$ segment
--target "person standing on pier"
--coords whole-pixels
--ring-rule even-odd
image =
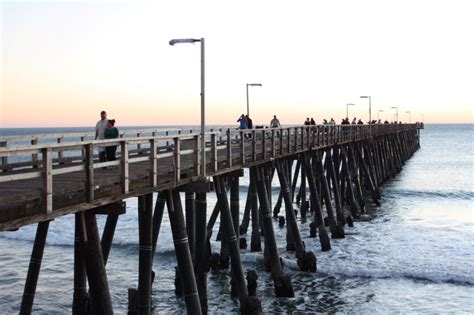
[[[304,122],[304,125],[311,125],[311,123],[309,118],[308,116]]]
[[[112,119],[107,121],[107,127],[104,132],[104,139],[114,139],[119,137],[119,132],[117,128],[115,126],[115,119]],[[117,146],[115,145],[113,146],[108,146],[104,149],[106,149],[106,153],[107,161],[115,161],[116,159],[116,154]]]
[[[96,140],[100,140],[104,139],[104,134],[105,130],[107,127],[108,120],[107,119],[107,115],[106,111],[101,111],[100,115],[101,119],[96,123],[96,129],[95,138]],[[106,153],[104,148],[103,147],[99,147],[99,161],[101,162],[105,162],[106,160]]]
[[[273,117],[273,118],[270,123],[270,127],[273,128],[277,128],[281,127],[280,123],[275,114]]]
[[[237,121],[238,123],[239,121],[239,129],[247,129],[248,123],[247,125],[247,120],[244,114],[242,114]]]
[[[312,118],[311,117],[310,124],[311,125],[316,125],[316,123],[314,119]]]

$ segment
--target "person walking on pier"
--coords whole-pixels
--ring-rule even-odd
[[[253,129],[253,122],[251,118],[250,119],[249,115],[246,115],[245,117],[247,125],[247,128],[245,129]],[[250,140],[252,137],[252,133],[248,133],[247,136]]]
[[[119,132],[117,128],[115,126],[115,119],[112,119],[107,121],[107,127],[104,132],[104,138],[107,139],[114,139],[119,137]],[[115,161],[116,159],[116,154],[117,146],[115,145],[113,146],[108,146],[104,149],[106,149],[106,153],[107,161]]]
[[[308,116],[304,122],[304,125],[310,125],[311,123],[309,118]]]
[[[281,126],[279,121],[276,116],[275,114],[273,117],[273,118],[270,123],[270,127],[273,128],[280,128]]]
[[[96,129],[95,138],[96,140],[100,140],[104,139],[104,134],[105,130],[107,127],[108,120],[107,119],[107,115],[106,111],[101,111],[100,115],[101,119],[96,123]],[[101,162],[105,162],[106,160],[106,153],[104,148],[103,147],[99,147],[99,161]]]
[[[312,118],[311,117],[310,124],[311,125],[316,125],[316,123],[314,119]]]

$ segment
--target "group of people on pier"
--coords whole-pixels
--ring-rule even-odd
[[[107,115],[106,111],[101,111],[100,115],[101,119],[96,123],[96,131],[95,138],[96,140],[109,139],[114,139],[119,137],[119,132],[115,125],[115,119],[107,119]],[[117,146],[115,145],[113,146],[108,146],[104,148],[102,146],[99,150],[99,158],[100,162],[112,161],[116,161],[116,154]]]

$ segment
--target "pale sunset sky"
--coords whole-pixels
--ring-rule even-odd
[[[399,109],[399,120],[408,121],[408,110],[413,121],[424,121],[428,123],[472,123],[474,104],[474,0],[413,0],[257,1],[9,1],[1,0],[0,127],[94,126],[102,109],[117,120],[117,126],[134,125],[197,125],[200,121],[200,43],[169,46],[168,41],[174,38],[205,38],[206,78],[206,124],[234,124],[240,114],[246,112],[246,83],[263,83],[262,87],[250,87],[250,112],[255,124],[268,123],[275,113],[283,124],[303,122],[306,117],[314,117],[317,122],[333,117],[339,122],[346,112],[346,103],[352,103],[349,116],[368,120],[368,99],[361,99],[360,95],[370,95],[372,99],[372,119],[376,118],[380,109],[380,118],[392,120],[396,105]]]

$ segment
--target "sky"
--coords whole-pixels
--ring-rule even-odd
[[[246,83],[261,83],[262,87],[249,87],[250,114],[255,124],[268,124],[273,115],[277,115],[282,124],[302,123],[306,117],[313,117],[317,122],[334,117],[337,121],[346,116],[346,104],[351,103],[348,116],[369,120],[369,101],[359,96],[371,95],[372,119],[393,120],[397,106],[400,121],[424,121],[428,123],[473,123],[474,97],[474,41],[472,37],[474,0],[413,0],[257,1],[10,1],[0,0],[0,54],[0,127],[94,126],[101,110],[106,110],[110,118],[115,118],[117,125],[196,125],[200,124],[201,52],[200,43],[169,46],[169,40],[180,38],[205,38],[205,92],[206,124],[235,125],[237,118],[246,111]]]

